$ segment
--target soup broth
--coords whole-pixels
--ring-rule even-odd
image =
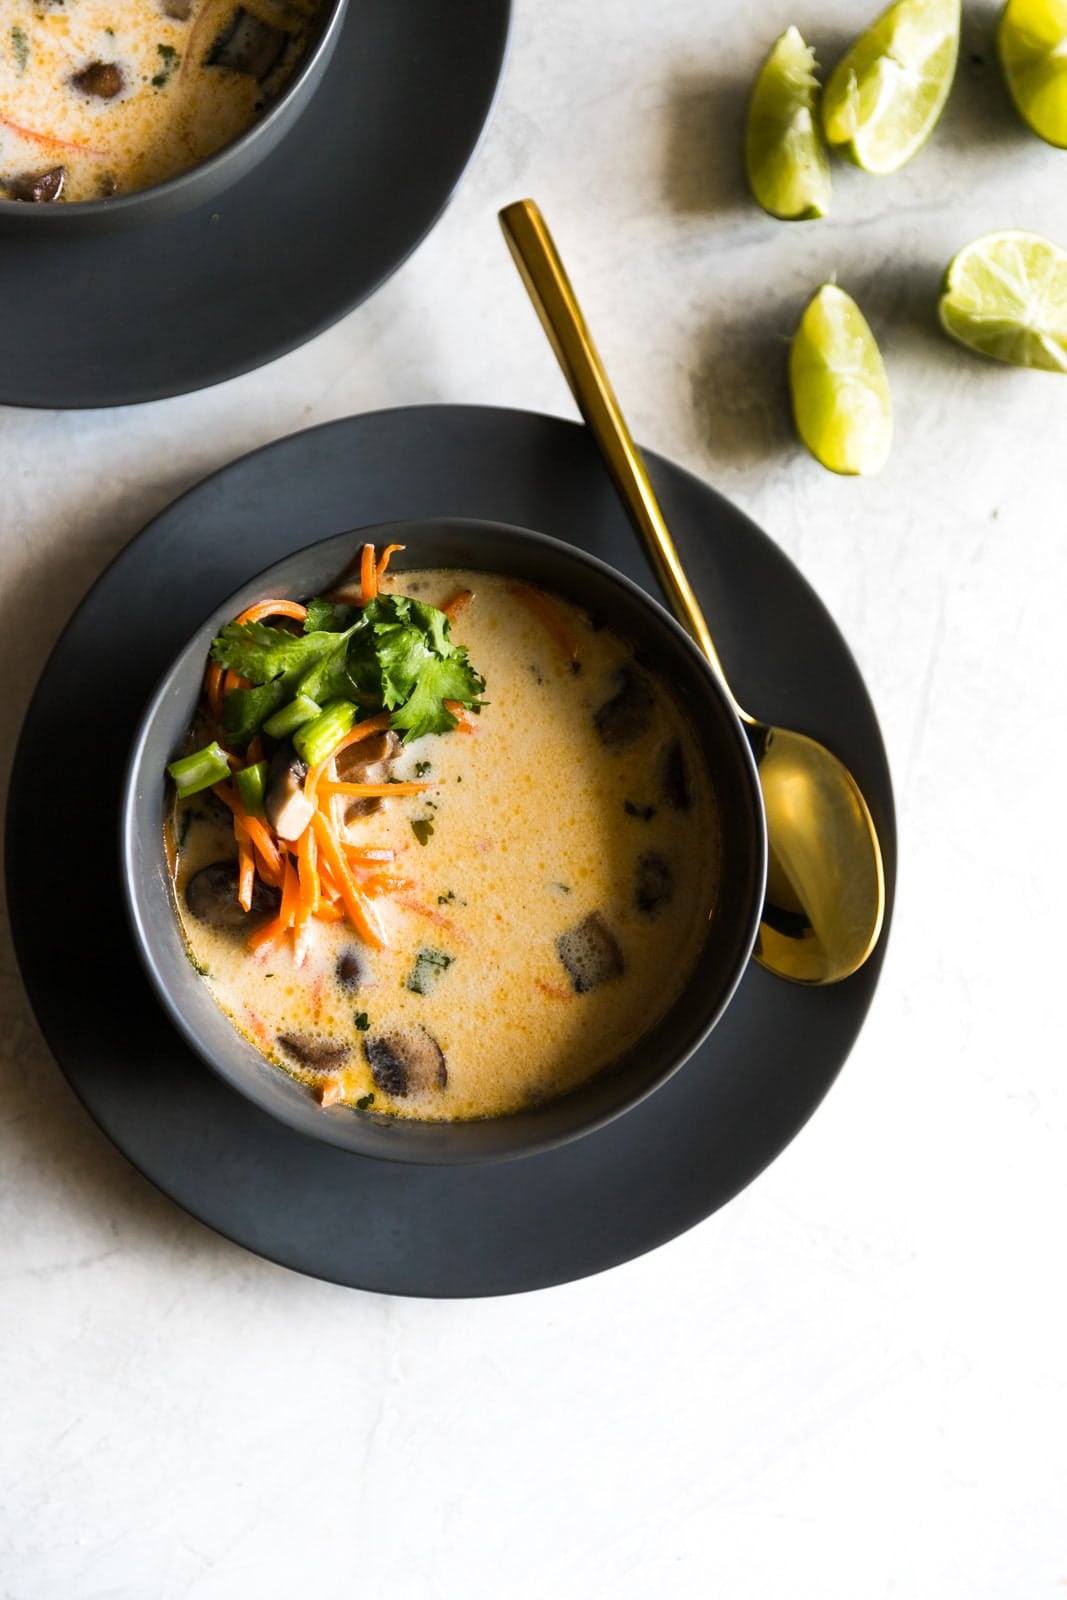
[[[382,585],[440,607],[459,596],[452,632],[486,680],[484,707],[459,730],[411,740],[391,761],[389,778],[432,785],[365,810],[347,823],[347,835],[369,854],[392,852],[380,870],[392,885],[377,901],[389,948],[368,949],[345,921],[319,923],[300,963],[289,941],[261,957],[248,953],[246,930],[211,928],[190,911],[190,887],[206,868],[234,854],[232,819],[208,792],[178,803],[175,815],[175,891],[192,960],[237,1028],[281,1068],[308,1084],[324,1101],[425,1120],[471,1119],[514,1112],[569,1090],[609,1065],[656,1026],[692,972],[713,911],[719,867],[719,830],[712,782],[693,731],[667,688],[644,670],[623,641],[568,604],[495,575],[426,571],[400,575]]]
[[[121,0],[4,0],[0,45],[0,197],[34,201],[88,201],[152,186],[190,169],[242,134],[286,84],[302,57],[320,0]]]

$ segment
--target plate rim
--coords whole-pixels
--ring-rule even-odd
[[[323,1270],[262,1247],[185,1198],[127,1148],[63,1060],[53,1038],[53,1029],[39,1004],[37,977],[27,970],[19,934],[19,895],[13,891],[13,854],[10,848],[12,820],[25,781],[26,733],[47,690],[64,637],[62,633],[35,686],[13,761],[8,805],[6,861],[13,945],[30,1003],[53,1058],[94,1121],[131,1164],[168,1197],[213,1230],[253,1253],[305,1274],[366,1291],[416,1297],[462,1298],[523,1292],[575,1280],[631,1260],[690,1229],[713,1214],[763,1172],[803,1129],[837,1078],[859,1034],[875,992],[891,926],[896,875],[895,818],[891,781],[885,762],[886,792],[883,798],[890,824],[887,918],[884,933],[865,982],[865,993],[849,1040],[805,1112],[773,1150],[725,1193],[710,1204],[687,1210],[681,1221],[671,1218],[633,1248],[627,1246],[605,1253],[594,1265],[548,1274],[535,1272],[503,1286],[447,1288],[438,1284],[431,1288],[354,1278],[351,1272]],[[309,436],[395,421],[401,425],[433,425],[445,419],[463,419],[476,429],[497,424],[519,427],[520,432],[546,427],[561,440],[565,429],[571,442],[585,431],[579,424],[539,413],[487,406],[445,405],[394,408],[335,419],[269,442],[219,468],[180,495],[140,530],[107,566],[87,592],[79,610],[102,588],[115,581],[116,569],[146,546],[153,532],[182,507],[232,472],[269,453],[307,449]],[[872,729],[884,759],[880,730],[861,674],[841,633],[813,589],[789,559],[747,515],[685,469],[647,451],[652,469],[677,474],[730,509],[729,516],[767,542],[793,580],[804,585],[835,631],[837,645],[847,653],[869,709]],[[781,982],[751,966],[738,989],[726,1018],[737,1008],[747,986]],[[527,1168],[550,1157],[531,1157],[504,1164],[505,1169]],[[364,1158],[342,1155],[341,1160],[375,1166]],[[582,1149],[590,1141],[582,1139],[568,1149]],[[683,1072],[694,1070],[692,1061]],[[455,1169],[430,1169],[455,1173]]]
[[[501,95],[513,34],[514,0],[462,0],[491,12],[495,29],[481,94],[472,100],[473,121],[459,141],[431,204],[420,208],[401,248],[361,281],[355,291],[343,295],[283,337],[257,345],[255,352],[211,363],[198,362],[203,371],[198,377],[181,379],[141,374],[134,382],[98,381],[96,364],[78,366],[76,375],[55,383],[46,391],[24,381],[14,390],[0,369],[0,404],[27,410],[92,410],[153,403],[215,387],[281,359],[327,331],[370,299],[418,250],[447,211],[484,140]],[[93,238],[118,244],[134,230],[139,239],[158,240],[158,259],[168,266],[173,256],[173,230],[193,229],[222,211],[228,199],[260,181],[266,182],[301,129],[301,117],[257,166],[220,194],[175,216],[151,220],[133,229],[121,224],[98,235],[79,235],[79,241]],[[0,285],[5,293],[17,294],[19,277],[24,280],[42,254],[60,254],[72,247],[71,239],[47,236],[43,230],[33,236],[0,235],[13,266],[12,283]],[[360,5],[351,5],[343,19],[336,44],[314,98],[342,91],[346,49],[353,49],[360,18]],[[418,0],[379,0],[385,6],[422,3]],[[39,335],[40,322],[29,318],[26,323]]]

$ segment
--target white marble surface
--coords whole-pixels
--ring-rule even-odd
[[[834,214],[819,224],[783,227],[755,211],[738,177],[739,118],[760,54],[791,20],[830,57],[870,13],[858,0],[517,2],[511,54],[494,120],[453,204],[431,237],[371,301],[290,357],[213,390],[139,408],[70,415],[0,409],[3,737],[9,751],[34,681],[66,615],[110,556],[179,491],[250,446],[345,413],[427,401],[480,402],[573,413],[498,233],[496,208],[530,192],[547,212],[638,438],[713,481],[760,521],[816,585],[854,646],[882,721],[896,782],[901,838],[900,900],[882,985],[848,1067],[815,1118],[771,1169],[728,1208],[661,1250],[600,1277],[515,1299],[469,1303],[397,1302],[309,1281],[230,1246],[160,1197],[88,1122],[42,1044],[5,939],[0,1020],[0,1591],[6,1600],[280,1600],[293,1594],[586,1600],[729,1595],[734,1600],[1051,1600],[1067,1586],[1067,1386],[1063,1287],[1064,1150],[1062,754],[1065,380],[985,365],[941,339],[933,318],[940,271],[957,246],[994,226],[1034,227],[1067,242],[1067,156],[1043,147],[1015,122],[991,62],[989,4],[970,4],[960,79],[936,139],[905,172],[883,181],[837,166]],[[831,272],[859,298],[879,334],[892,379],[898,425],[889,467],[869,483],[833,479],[792,439],[783,389],[784,342],[807,295]]]

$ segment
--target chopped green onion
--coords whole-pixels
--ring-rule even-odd
[[[167,770],[176,783],[178,798],[183,799],[228,778],[231,771],[226,755],[217,742],[213,742],[202,749],[169,764]]]
[[[261,761],[237,771],[235,775],[235,782],[242,806],[249,816],[264,817],[264,800],[267,766],[267,761]]]
[[[299,693],[295,698],[284,705],[263,724],[264,731],[273,738],[284,739],[296,731],[299,727],[320,715],[323,708],[307,695]]]
[[[309,767],[316,767],[329,756],[334,747],[354,725],[358,713],[356,705],[349,700],[338,699],[329,702],[318,716],[298,729],[293,739],[294,748]]]

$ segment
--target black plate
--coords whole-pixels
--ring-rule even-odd
[[[403,261],[439,216],[470,157],[488,115],[503,62],[511,0],[353,0],[322,85],[294,128],[252,173],[215,201],[167,221],[92,236],[5,236],[0,251],[0,302],[5,309],[0,401],[26,406],[91,407],[140,402],[186,392],[236,375],[297,346],[357,305]]]
[[[123,551],[83,602],[48,663],[28,713],[12,775],[7,856],[12,927],[25,982],[44,1034],[75,1090],[113,1142],[159,1187],[208,1225],[265,1257],[327,1280],[391,1293],[454,1296],[516,1292],[583,1276],[647,1251],[706,1217],[757,1175],[802,1126],[831,1084],[858,1033],[875,987],[886,939],[858,975],[832,989],[801,989],[752,966],[713,1036],[680,1072],[634,1111],[572,1145],[535,1157],[477,1169],[406,1167],[350,1155],[293,1132],[242,1100],[195,1058],[164,1018],[141,970],[124,920],[114,840],[124,757],[148,691],[205,615],[257,571],[302,545],[349,527],[428,515],[482,517],[536,528],[590,549],[654,592],[654,582],[584,428],[548,417],[482,408],[426,407],[351,417],[280,441],[231,465],[178,500]],[[855,662],[821,602],[787,559],[745,516],[688,473],[650,455],[650,470],[739,699],[766,717],[824,738],[850,763],[868,797],[883,845],[891,910],[896,855],[891,785],[876,719]],[[93,773],[78,836],[97,845],[78,854],[85,900],[95,907],[93,940],[62,956],[51,910],[70,895],[71,855],[55,847],[53,805],[58,750],[66,771]]]

